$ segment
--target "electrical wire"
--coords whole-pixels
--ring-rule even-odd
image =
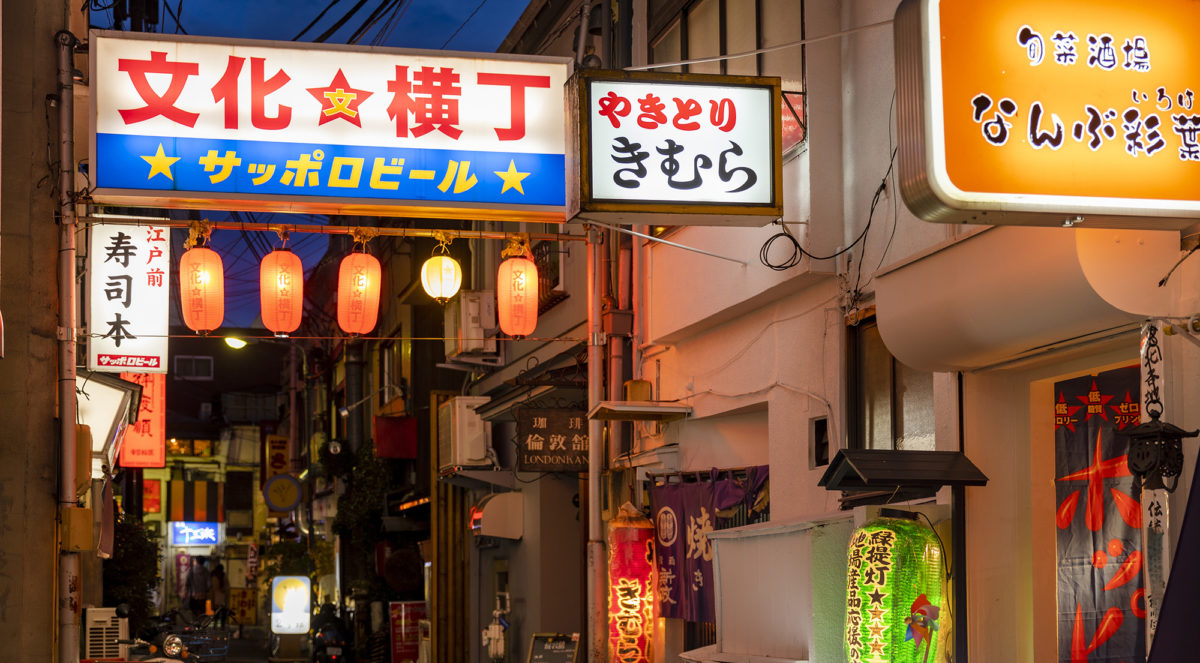
[[[293,37],[291,41],[296,41],[318,23],[333,6],[337,4],[340,0],[331,0],[331,2],[303,29],[295,36]]]
[[[400,25],[400,21],[408,11],[408,8],[413,6],[413,0],[403,0],[399,11],[391,15],[391,17],[371,42],[375,46],[382,46],[390,40],[392,32],[396,32],[396,26]]]
[[[347,13],[323,33],[314,40],[314,42],[324,42],[328,39],[335,33],[366,4],[367,0],[359,0]]]
[[[868,220],[858,239],[864,239],[872,224],[875,210],[881,198],[887,187],[887,183],[893,169],[898,148],[892,150],[887,170],[873,195],[869,210]],[[861,293],[860,285],[862,274],[862,267],[865,260],[866,246],[864,241],[862,248],[862,254],[858,263],[855,284],[851,294],[856,301]]]
[[[893,149],[887,170],[874,193],[867,222],[858,236],[847,246],[829,255],[821,256],[812,253],[805,249],[793,235],[785,229],[768,239],[759,252],[760,262],[769,268],[779,271],[798,265],[802,257],[807,257],[813,260],[828,260],[833,259],[854,249],[865,237],[871,226],[874,211],[882,194],[886,188],[887,179],[891,175],[897,151]],[[779,239],[786,239],[793,246],[793,255],[783,263],[772,263],[768,258],[770,246]]]
[[[176,11],[172,11],[168,0],[164,0],[164,6],[167,12],[173,19],[176,25],[175,34],[181,33],[186,35],[191,34],[182,26],[181,22],[182,8],[183,0],[179,0],[178,6]]]
[[[395,10],[401,0],[383,0],[380,4],[364,21],[359,27],[348,39],[346,43],[351,44],[357,44],[367,31],[376,24],[389,9]]]
[[[396,8],[371,41],[371,44],[377,46],[384,45],[399,24],[402,17],[412,5],[412,0],[402,0]]]
[[[440,48],[444,49],[459,32],[470,22],[483,6],[487,4],[488,0],[482,0],[465,20],[459,26],[443,43]]]

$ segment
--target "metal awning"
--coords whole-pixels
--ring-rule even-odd
[[[599,401],[588,413],[588,419],[619,421],[657,421],[666,422],[678,420],[689,416],[693,410],[691,406],[670,402],[646,401]]]
[[[945,451],[844,449],[837,453],[817,485],[830,490],[854,491],[875,490],[897,487],[912,487],[939,488],[945,486],[985,486],[988,479],[962,452]]]

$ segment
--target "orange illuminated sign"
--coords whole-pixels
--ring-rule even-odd
[[[913,212],[928,221],[1167,228],[1186,227],[1200,217],[1200,83],[1200,43],[1191,27],[1200,24],[1200,3],[1190,0],[1133,3],[1104,0],[904,0],[895,20],[902,193]]]
[[[128,468],[160,468],[165,466],[165,423],[166,405],[165,401],[166,373],[122,373],[120,378],[142,385],[142,394],[137,422],[128,427],[120,450],[119,465]]]

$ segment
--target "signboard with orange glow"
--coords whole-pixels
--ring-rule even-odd
[[[1129,3],[1110,0],[904,0],[897,11],[895,23],[899,155],[902,195],[913,213],[928,221],[1009,224],[1175,229],[1192,225],[1200,215],[1200,82],[1200,43],[1189,28],[1200,21],[1200,5],[1193,0]]]
[[[166,407],[165,403],[166,375],[162,373],[122,373],[120,378],[142,385],[142,399],[138,414],[138,420],[127,429],[119,454],[119,466],[129,468],[158,468],[165,467],[165,419]]]

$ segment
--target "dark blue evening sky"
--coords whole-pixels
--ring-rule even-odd
[[[364,46],[384,46],[416,49],[495,52],[530,0],[167,0],[159,5],[160,21],[149,32],[266,40],[312,42],[334,29],[323,42],[334,44],[354,43]],[[223,256],[226,275],[226,327],[245,327],[258,324],[258,258],[280,244],[274,233],[217,230],[213,234],[211,246]],[[288,247],[299,255],[307,272],[317,265],[328,248],[328,236],[320,234],[307,234],[292,237]],[[236,217],[251,222],[326,223],[325,217],[276,215],[262,213]],[[115,27],[112,8],[92,11],[91,22],[95,28],[129,30],[129,22]],[[226,212],[203,212],[203,217],[223,221],[232,215]],[[93,0],[92,7],[111,5],[101,0]],[[174,234],[180,245],[186,233],[181,231]],[[173,217],[186,218],[183,212],[172,212]]]
[[[337,0],[326,0],[165,0],[166,6],[160,5],[161,20],[154,32],[175,33],[180,25],[188,34],[197,35],[291,41],[328,7],[328,11],[297,41],[313,41],[346,16],[351,15],[325,42],[345,43],[369,21],[373,22],[355,43],[410,48],[494,52],[528,4],[528,0]],[[105,29],[113,26],[112,13],[111,9],[93,12],[92,24]]]

